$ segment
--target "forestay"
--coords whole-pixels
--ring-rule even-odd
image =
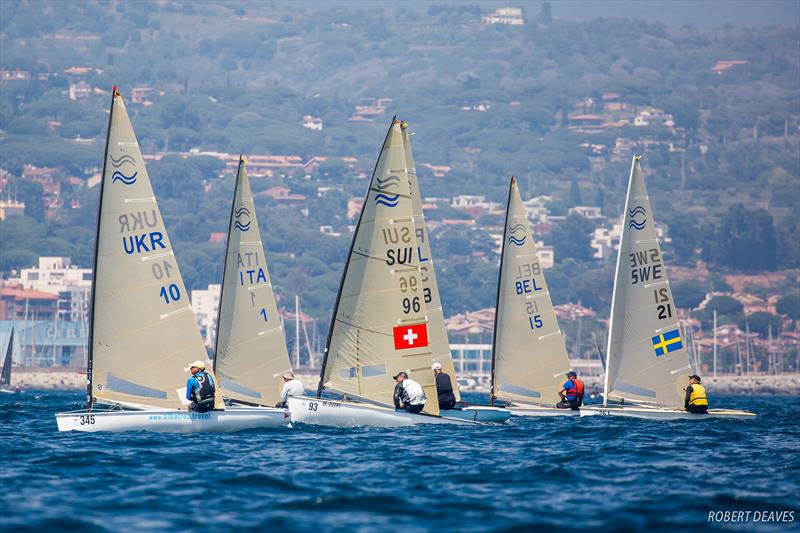
[[[571,366],[538,255],[534,237],[521,198],[517,182],[513,177],[510,186],[503,242],[495,322],[492,385],[492,396],[500,398],[553,406],[559,399],[559,391]]]
[[[622,235],[616,269],[607,355],[605,390],[606,396],[676,408],[683,408],[683,389],[691,372],[688,355],[676,314],[676,310],[654,224],[654,219],[640,163],[640,155],[633,159],[623,221]]]
[[[449,342],[430,244],[422,206],[422,199],[412,151],[411,143],[406,124],[401,124],[402,128],[406,165],[410,187],[415,230],[418,243],[417,254],[417,260],[420,266],[420,279],[423,285],[423,293],[428,315],[429,341],[434,362],[440,363],[444,372],[450,376],[453,390],[457,400],[460,400],[460,393],[450,347]]]
[[[335,390],[353,394],[391,406],[395,383],[391,376],[402,370],[422,385],[428,398],[436,398],[435,380],[431,369],[432,359],[422,282],[417,254],[418,245],[412,218],[413,213],[400,122],[393,120],[374,171],[355,232],[338,297],[321,376],[323,384]],[[438,415],[438,402],[428,402],[426,412]]]
[[[278,402],[282,381],[281,376],[291,368],[262,242],[245,161],[240,160],[231,212],[218,322],[215,357],[215,372],[227,398],[244,402],[272,406]]]
[[[188,361],[206,358],[206,353],[190,303],[133,129],[120,94],[114,89],[102,183],[95,259],[89,372],[90,382],[90,401],[132,403],[155,407],[181,408],[187,375],[184,369]]]

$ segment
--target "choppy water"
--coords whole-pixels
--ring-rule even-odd
[[[800,398],[717,398],[717,405],[750,409],[762,415],[751,421],[720,420],[660,422],[594,417],[516,419],[504,426],[435,426],[399,429],[313,430],[276,429],[227,434],[164,435],[145,433],[101,434],[57,433],[54,412],[80,407],[81,394],[30,393],[0,396],[0,530],[184,531],[202,529],[209,531],[390,531],[506,531],[602,529],[665,530],[706,528],[709,510],[794,511],[794,524],[730,524],[722,527],[750,530],[756,527],[796,531],[800,522]]]

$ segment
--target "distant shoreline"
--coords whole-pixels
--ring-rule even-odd
[[[800,374],[733,376],[705,377],[703,382],[710,392],[718,394],[747,395],[768,395],[791,396],[800,395]],[[79,372],[38,369],[13,369],[11,387],[19,386],[22,390],[36,390],[83,391],[86,387],[86,374]],[[307,390],[316,389],[318,374],[298,374],[298,378],[302,380]],[[592,393],[595,387],[602,391],[602,378],[589,377],[585,379],[587,392]],[[488,389],[481,387],[464,390],[468,392],[488,393]]]

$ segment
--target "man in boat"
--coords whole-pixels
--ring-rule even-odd
[[[446,410],[453,409],[456,403],[456,398],[454,393],[450,376],[443,372],[441,363],[436,362],[432,366],[435,375],[438,400],[440,410]]]
[[[396,383],[393,396],[394,404],[396,409],[404,410],[414,414],[421,413],[427,400],[421,385],[415,381],[409,378],[406,372],[402,371],[394,376]]]
[[[213,410],[215,402],[216,390],[214,381],[210,374],[205,372],[205,365],[202,361],[198,360],[190,364],[189,369],[192,375],[188,378],[186,388],[186,399],[190,401],[189,410],[202,413]]]
[[[571,371],[566,374],[568,379],[564,384],[560,392],[559,393],[562,399],[555,407],[559,408],[576,410],[582,405],[584,396],[584,381],[577,379],[577,374],[575,371]]]
[[[290,371],[283,374],[284,384],[281,391],[280,401],[276,404],[275,408],[286,408],[288,397],[292,396],[299,397],[305,395],[305,390],[301,381],[294,377],[294,373]]]
[[[705,389],[701,384],[701,378],[697,375],[689,375],[689,386],[685,389],[686,393],[685,398],[685,409],[691,413],[703,414],[707,413],[708,407],[708,402]]]

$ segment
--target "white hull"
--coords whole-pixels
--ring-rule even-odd
[[[391,408],[361,403],[355,403],[304,397],[290,397],[287,402],[293,424],[298,423],[332,427],[355,427],[360,426],[383,427],[402,427],[423,424],[469,424],[474,422],[458,419],[440,417],[422,414],[413,414]]]
[[[655,420],[672,420],[679,419],[700,420],[712,418],[729,418],[744,419],[757,417],[755,413],[739,410],[717,409],[711,409],[705,414],[697,414],[677,409],[661,408],[638,406],[621,406],[615,405],[606,407],[598,406],[582,407],[580,410],[580,416],[615,416],[639,418]]]
[[[505,407],[511,412],[512,416],[521,417],[544,417],[567,416],[580,416],[580,410],[562,409],[551,406],[543,406],[528,404],[513,404]]]
[[[131,431],[144,431],[178,433],[213,432],[230,432],[258,428],[289,426],[288,410],[264,407],[230,407],[224,410],[200,413],[170,409],[157,409],[137,411],[81,411],[55,414],[59,431],[76,431],[91,432],[108,431],[112,432]]]
[[[475,406],[469,405],[458,409],[444,410],[439,414],[444,418],[450,418],[485,423],[501,423],[505,422],[510,418],[512,413],[508,410],[503,408],[487,406]]]

